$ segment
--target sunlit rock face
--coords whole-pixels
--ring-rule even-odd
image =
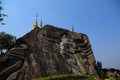
[[[80,33],[73,32],[63,29],[55,27],[49,25],[45,25],[42,29],[38,28],[38,27],[28,33],[24,36],[18,39],[14,45],[5,55],[5,56],[0,57],[0,80],[30,80],[33,78],[50,76],[54,75],[67,74],[83,74],[96,75],[95,62],[95,60],[91,46],[88,38],[87,35]]]

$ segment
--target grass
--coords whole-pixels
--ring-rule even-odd
[[[69,74],[66,74],[62,75],[58,75],[46,77],[42,78],[37,78],[32,80],[115,80],[115,79],[111,77],[112,78],[105,79],[101,79],[95,77],[95,76],[81,75]]]
[[[94,80],[94,77],[92,76],[85,75],[81,75],[69,74],[65,74],[63,75],[59,75],[47,77],[43,78],[37,78],[32,80]]]

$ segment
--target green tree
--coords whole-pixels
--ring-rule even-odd
[[[98,76],[100,77],[100,75],[102,68],[102,62],[97,61],[96,66]]]
[[[0,25],[5,25],[4,21],[3,23],[4,17],[6,17],[7,15],[1,12],[4,10],[2,6],[2,2],[0,0]]]
[[[15,37],[11,35],[4,32],[0,32],[0,53],[2,54],[4,50],[8,50],[13,44],[15,41]]]
[[[106,75],[104,71],[102,70],[100,70],[100,76],[98,76],[102,79],[106,78]]]

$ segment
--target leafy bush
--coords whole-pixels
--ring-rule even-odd
[[[94,77],[93,76],[81,75],[67,74],[63,75],[52,76],[43,78],[32,79],[35,80],[94,80]]]
[[[111,77],[108,79],[113,80],[117,80],[115,78]]]
[[[103,79],[106,80],[117,80],[115,78],[111,77],[107,79]]]
[[[100,70],[100,74],[99,77],[103,79],[106,78],[106,75],[103,70]]]

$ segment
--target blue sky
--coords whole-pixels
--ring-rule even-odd
[[[120,31],[120,0],[2,0],[4,9],[5,9],[4,12],[5,13],[9,16],[3,21],[7,23],[6,24],[5,26],[0,27],[0,31],[4,31],[13,35],[17,36],[17,38],[21,37],[22,36],[30,31],[35,21],[36,17],[36,13],[38,13],[38,21],[40,22],[41,18],[43,22],[43,25],[48,24],[56,26],[62,28],[66,29],[71,30],[72,23],[74,25],[75,29],[76,32],[81,33],[81,32],[87,34],[91,42],[93,51],[95,56],[96,60],[102,61],[103,65],[103,67],[114,68],[119,68],[120,70],[120,62],[119,64],[120,58],[120,35],[119,37]]]

